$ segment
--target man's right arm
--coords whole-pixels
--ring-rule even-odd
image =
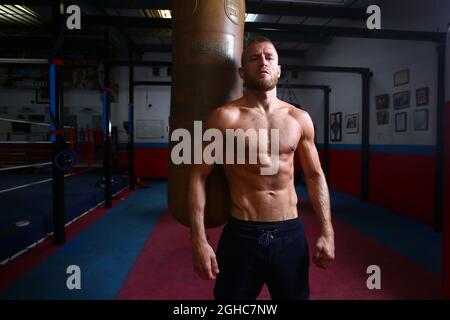
[[[207,240],[204,222],[204,211],[206,199],[206,195],[205,184],[207,179],[213,168],[213,165],[201,164],[193,166],[190,176],[188,187],[188,202],[190,218],[190,228],[194,270],[204,279],[214,279],[218,269],[214,251]]]
[[[219,272],[215,254],[207,239],[204,222],[204,212],[206,200],[206,192],[205,188],[206,180],[214,168],[214,164],[206,164],[203,160],[201,164],[196,164],[192,166],[188,186],[188,203],[190,223],[190,227],[194,270],[204,279],[215,279],[215,275]],[[207,122],[205,130],[211,128],[215,128],[220,129],[220,124],[224,122],[226,114],[223,108],[217,108],[210,116]],[[204,143],[203,150],[205,145]]]

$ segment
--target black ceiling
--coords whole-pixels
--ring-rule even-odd
[[[246,0],[246,14],[252,14],[252,21],[246,21],[245,32],[269,36],[277,45],[283,56],[302,57],[309,47],[316,44],[325,44],[334,36],[412,39],[431,41],[442,41],[443,34],[424,32],[400,32],[382,31],[372,32],[366,29],[366,7],[371,4],[382,4],[383,0],[318,0],[302,1]],[[170,10],[170,0],[74,0],[69,3],[79,5],[83,13],[82,24],[82,31],[67,31],[65,49],[71,52],[87,52],[94,55],[99,54],[103,43],[99,40],[102,36],[102,29],[109,28],[112,34],[115,51],[127,51],[130,47],[139,54],[146,52],[171,52],[171,20],[148,16],[149,9]],[[58,10],[54,0],[15,0],[12,5],[7,3],[0,5],[0,52],[12,55],[17,54],[25,55],[48,50],[54,45],[55,28],[52,24],[52,13]],[[22,22],[23,16],[18,16],[13,19],[4,19],[7,10],[12,9],[19,11],[19,5],[24,10],[29,10],[33,23]]]

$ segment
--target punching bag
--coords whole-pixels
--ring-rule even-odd
[[[191,142],[193,146],[194,130],[194,121],[203,121],[203,130],[205,130],[205,122],[213,109],[225,104],[242,96],[242,82],[238,74],[238,69],[243,48],[245,15],[245,0],[172,0],[172,75],[170,129],[170,137],[174,130],[181,128],[188,130],[191,134]],[[231,203],[226,178],[221,165],[216,165],[206,183],[205,228],[223,225],[229,217]],[[169,210],[176,220],[185,225],[189,226],[189,214],[187,202],[187,186],[190,171],[193,165],[193,156],[190,164],[181,164],[175,165],[169,158],[168,191]],[[170,142],[169,148],[170,154],[172,149],[178,142]]]

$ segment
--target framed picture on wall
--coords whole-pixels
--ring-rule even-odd
[[[341,141],[342,139],[342,112],[338,112],[336,113],[331,113],[330,116],[330,141]]]
[[[377,110],[388,109],[390,100],[389,94],[382,94],[384,95],[379,95],[375,97],[375,102],[376,108]]]
[[[359,132],[359,114],[348,114],[350,115],[346,115],[346,122],[345,120],[346,128],[346,133],[350,134],[354,134]]]
[[[414,114],[414,130],[419,131],[426,131],[428,130],[428,126],[429,112],[427,109],[422,109],[424,110],[416,110]]]
[[[380,125],[388,125],[389,123],[389,112],[387,111],[381,111],[377,112],[377,124]]]
[[[429,104],[429,88],[427,87],[423,88],[421,88],[416,90],[416,106],[424,106]]]
[[[395,116],[395,131],[398,132],[406,132],[407,130],[407,113],[405,112],[400,112],[402,113],[397,113]]]
[[[394,86],[399,86],[404,85],[409,83],[410,73],[409,74],[409,69],[405,69],[394,73]]]
[[[408,108],[410,105],[410,92],[408,91],[402,91],[404,92],[400,92],[396,93],[393,95],[394,109],[399,109]]]

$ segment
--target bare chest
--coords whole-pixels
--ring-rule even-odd
[[[288,154],[294,152],[301,137],[301,130],[300,126],[296,120],[288,114],[284,114],[274,115],[266,117],[252,113],[248,113],[241,116],[238,122],[234,124],[229,133],[233,133],[237,137],[243,137],[242,141],[245,141],[246,149],[252,149],[251,143],[256,140],[259,146],[266,144],[270,148],[272,144],[276,142],[278,145],[279,154]]]

